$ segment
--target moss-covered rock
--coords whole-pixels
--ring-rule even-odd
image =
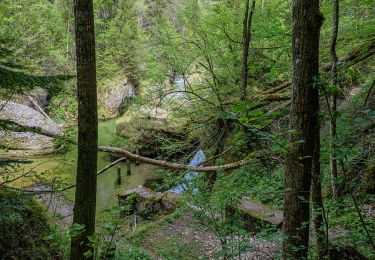
[[[178,193],[168,192],[163,193],[159,192],[155,192],[149,189],[142,186],[137,187],[118,194],[119,205],[125,207],[125,210],[123,212],[123,216],[137,215],[141,220],[146,219],[150,219],[156,215],[169,214],[173,212],[176,208],[181,197]]]
[[[130,100],[130,99],[134,97],[136,93],[135,85],[123,76],[118,76],[106,81],[98,87],[99,118],[104,119],[109,119],[119,117],[122,113],[124,108]]]
[[[12,150],[47,150],[52,149],[53,151],[54,145],[53,138],[31,132],[18,132],[6,131],[0,130],[0,146],[6,147]]]
[[[131,107],[116,123],[116,130],[118,135],[130,140],[134,144],[134,148],[144,155],[153,155],[159,152],[160,142],[159,137],[175,137],[183,136],[185,131],[186,120],[174,117],[172,113],[166,109],[152,106],[143,106],[141,107]]]
[[[49,94],[47,90],[38,87],[29,91],[28,91],[24,94],[13,95],[12,97],[12,101],[22,104],[31,108],[36,109],[34,102],[39,106],[39,107],[44,108],[48,105],[48,98]]]

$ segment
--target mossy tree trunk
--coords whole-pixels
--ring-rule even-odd
[[[293,30],[292,40],[293,54],[293,67],[292,80],[293,92],[291,114],[290,128],[295,130],[295,134],[290,135],[289,140],[290,144],[285,162],[285,169],[284,186],[285,190],[284,205],[284,215],[283,230],[284,234],[283,245],[283,259],[306,259],[308,254],[309,236],[310,204],[309,206],[311,181],[312,161],[313,155],[316,144],[315,140],[316,136],[319,107],[319,93],[318,88],[315,83],[319,73],[319,37],[321,24],[323,19],[319,9],[319,0],[293,0],[292,8]]]
[[[84,225],[85,231],[80,235],[72,238],[71,245],[71,255],[70,259],[87,259],[83,254],[90,250],[88,237],[93,235],[95,231],[96,193],[97,152],[98,142],[98,126],[97,103],[96,72],[95,41],[93,4],[93,0],[75,0],[75,4],[74,8],[75,14],[76,59],[77,71],[78,112],[78,156],[75,201],[73,223]]]

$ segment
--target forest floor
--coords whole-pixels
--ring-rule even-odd
[[[221,245],[218,236],[213,232],[202,226],[200,222],[190,213],[176,219],[169,223],[165,223],[154,225],[149,229],[146,230],[147,234],[141,242],[140,247],[149,253],[155,259],[164,259],[171,255],[176,256],[181,256],[181,259],[213,259],[216,253],[221,250]],[[73,204],[64,198],[61,194],[53,193],[40,194],[34,198],[46,209],[48,215],[65,231],[72,223],[73,217]],[[251,246],[247,251],[242,253],[243,259],[273,259],[278,250],[277,245],[255,236],[246,238]],[[41,185],[34,185],[33,188],[37,192],[48,188]],[[126,246],[125,240],[121,238],[117,246],[122,247]]]
[[[202,225],[203,223],[191,214],[185,211],[183,215],[171,221],[167,221],[147,228],[144,232],[141,231],[141,238],[139,243],[140,247],[151,253],[154,260],[163,259],[170,259],[171,256],[176,257],[173,259],[217,259],[217,255],[221,250],[221,245],[219,237],[214,231]],[[256,236],[248,236],[245,238],[241,238],[242,246],[246,245],[246,249],[241,252],[241,259],[273,259],[278,253],[278,243],[273,243]],[[233,253],[238,253],[239,237],[234,237],[233,246]]]
[[[158,221],[152,222],[144,225],[142,224],[129,234],[119,237],[119,247],[128,246],[128,243],[133,244],[132,240],[137,240],[136,244],[149,253],[155,259],[214,259],[217,253],[221,251],[221,243],[217,234],[212,230],[202,225],[200,221],[190,213],[183,209],[184,213],[177,217],[173,217],[168,220],[168,216]],[[41,194],[36,197],[37,201],[42,204],[47,211],[48,215],[53,218],[62,229],[66,229],[71,225],[73,218],[73,205],[62,194]],[[248,236],[245,241],[250,246],[246,251],[241,253],[242,259],[273,259],[280,253],[280,236],[276,233],[273,237],[274,241],[269,241],[256,236]],[[362,86],[357,86],[348,91],[345,99],[339,101],[338,110],[340,111],[349,106],[353,98],[362,90]],[[347,232],[346,228],[340,227],[331,228],[329,234],[330,239],[341,236]],[[375,205],[364,205],[361,209],[364,214],[375,218]],[[42,190],[48,188],[40,185],[34,185],[33,190]],[[323,124],[323,132],[328,125],[329,124]],[[238,242],[234,241],[234,247],[238,246]],[[312,241],[316,240],[311,235]]]

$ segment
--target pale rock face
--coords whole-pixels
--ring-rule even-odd
[[[30,99],[30,98],[34,99],[32,100],[37,103],[37,105],[43,109],[48,105],[48,91],[42,88],[36,88],[34,89],[29,91],[24,94],[20,95],[15,95],[12,97],[12,101],[13,101],[20,104],[25,105],[36,110],[38,110],[37,109],[33,103]]]
[[[51,138],[47,135],[62,135],[62,128],[57,124],[37,111],[28,106],[10,101],[0,101],[0,119],[8,122],[19,127],[23,127],[33,129],[29,131],[29,130],[14,131],[0,129],[0,146],[6,149],[6,151],[0,153],[0,157],[12,158],[17,157],[27,157],[52,153],[56,151],[52,136]]]
[[[136,93],[134,85],[126,79],[124,79],[117,84],[111,87],[105,86],[105,85],[100,88],[103,89],[99,91],[99,102],[101,109],[100,118],[105,119],[115,118],[120,116],[123,108],[130,99],[135,96]]]
[[[0,130],[0,145],[8,148],[14,150],[41,150],[53,148],[54,146],[53,138],[45,136],[40,134],[29,132],[18,132],[4,131]]]
[[[62,128],[57,124],[51,120],[35,110],[25,105],[20,104],[12,101],[0,101],[0,120],[5,120],[20,126],[31,128],[46,134],[51,135],[62,135]]]

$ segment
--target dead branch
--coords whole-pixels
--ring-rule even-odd
[[[122,148],[118,148],[103,146],[99,146],[98,149],[99,151],[112,153],[121,155],[129,159],[153,165],[171,169],[176,170],[182,170],[198,172],[216,172],[222,170],[229,170],[238,168],[249,163],[251,159],[257,155],[254,153],[249,154],[245,159],[235,162],[219,166],[210,166],[202,167],[192,166],[159,160],[154,159],[146,157],[132,153],[127,150]]]

